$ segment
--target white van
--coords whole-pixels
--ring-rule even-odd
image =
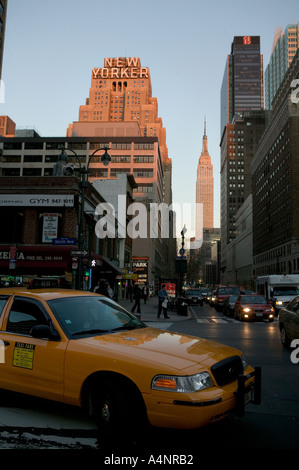
[[[295,296],[299,295],[299,274],[288,275],[278,275],[258,276],[256,280],[256,293],[264,296],[267,301],[272,301],[276,312],[281,308],[287,305]]]

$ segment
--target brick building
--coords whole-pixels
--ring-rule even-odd
[[[80,218],[81,191],[78,177],[39,177],[31,176],[22,178],[14,177],[0,177],[0,214],[2,222],[2,228],[0,232],[0,274],[2,282],[8,282],[12,278],[18,282],[27,283],[32,276],[66,276],[69,282],[75,287],[78,258],[72,252],[78,250],[78,234]],[[101,240],[101,249],[96,246],[99,242],[94,235],[96,221],[93,215],[95,207],[104,200],[91,184],[87,184],[85,195],[85,203],[93,212],[85,211],[83,225],[84,236],[86,243],[85,249],[90,253],[83,260],[83,266],[86,272],[84,287],[86,289],[91,281],[91,274],[96,281],[102,274],[103,270],[109,269],[112,282],[120,270],[108,260],[116,258],[116,240]],[[91,267],[91,260],[95,260],[95,267]]]

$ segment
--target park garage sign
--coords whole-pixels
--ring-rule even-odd
[[[65,195],[57,194],[59,195],[47,194],[0,194],[0,207],[14,206],[41,207],[47,206],[52,207],[74,207],[74,195]]]

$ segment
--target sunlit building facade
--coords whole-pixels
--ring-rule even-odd
[[[284,33],[281,28],[277,28],[275,32],[271,56],[268,64],[265,70],[265,107],[268,111],[272,108],[271,104],[278,89],[290,65],[291,64],[299,46],[299,23],[295,24],[290,24],[286,26]]]
[[[199,161],[197,169],[196,196],[196,203],[202,204],[203,210],[203,229],[212,229],[214,225],[213,221],[214,217],[214,186],[213,167],[210,156],[208,150],[207,138],[206,131],[206,122],[204,126],[204,131],[202,151]]]

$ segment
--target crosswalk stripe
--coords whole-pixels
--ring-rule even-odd
[[[239,322],[234,319],[229,319],[211,318],[196,318],[197,323],[211,323],[209,324],[218,323],[242,323],[240,322]]]

